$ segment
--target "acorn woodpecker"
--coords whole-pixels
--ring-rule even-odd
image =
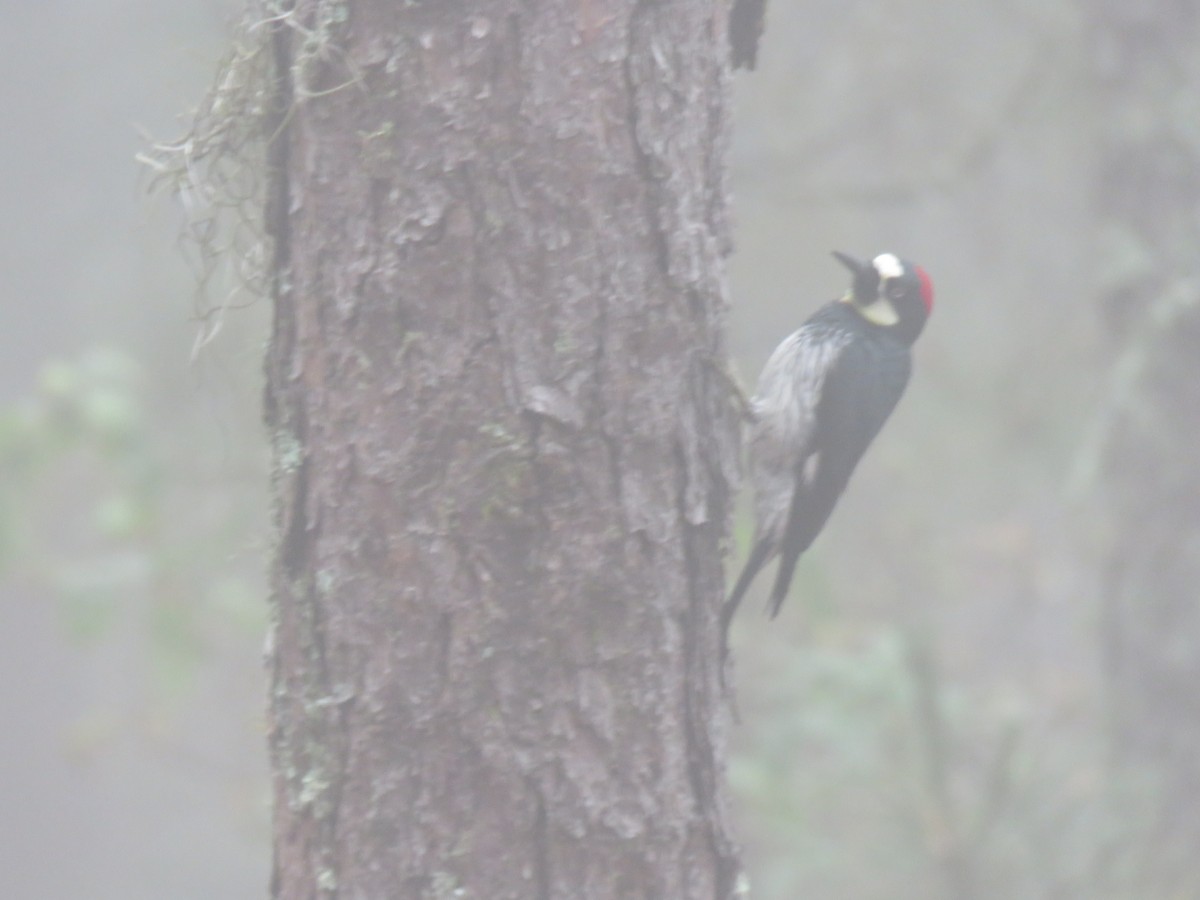
[[[770,599],[769,614],[775,617],[787,593],[799,555],[808,549],[826,522],[860,458],[883,425],[903,393],[911,372],[910,348],[923,329],[933,305],[932,282],[923,269],[886,252],[867,264],[837,251],[833,255],[854,274],[851,288],[842,298],[825,305],[776,348],[765,365],[751,403],[750,464],[755,497],[755,534],[750,556],[722,611],[722,636],[747,589],[758,572],[778,554],[781,558]]]

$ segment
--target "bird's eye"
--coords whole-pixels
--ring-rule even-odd
[[[889,299],[899,299],[904,295],[905,291],[904,285],[897,280],[893,279],[887,282],[885,286],[885,293]]]

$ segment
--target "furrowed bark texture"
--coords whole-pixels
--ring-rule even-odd
[[[728,898],[739,870],[728,827],[721,773],[726,715],[719,686],[717,616],[724,584],[720,559],[735,471],[736,418],[722,379],[728,92],[727,6],[686,0],[499,0],[484,2],[357,0],[347,3],[303,2],[274,29],[281,88],[270,221],[276,242],[276,312],[268,362],[267,418],[275,449],[280,541],[273,570],[274,626],[270,715],[276,810],[273,896],[284,898]]]
[[[1166,0],[1136,6],[1107,0],[1092,7],[1097,72],[1103,99],[1098,204],[1104,242],[1097,257],[1105,263],[1101,297],[1119,355],[1096,484],[1109,513],[1108,586],[1101,622],[1116,747],[1121,760],[1157,776],[1159,788],[1154,858],[1146,866],[1146,896],[1200,896],[1195,870],[1195,847],[1200,838],[1200,634],[1200,476],[1196,448],[1200,441],[1200,245],[1200,143],[1194,125],[1200,115],[1200,14],[1195,5]]]

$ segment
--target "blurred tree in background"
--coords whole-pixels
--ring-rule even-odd
[[[1192,4],[1009,0],[988,4],[865,0],[859,3],[770,4],[757,72],[737,78],[733,181],[736,214],[731,340],[748,382],[779,339],[844,286],[828,250],[903,252],[932,272],[939,298],[908,395],[799,573],[791,602],[770,626],[747,609],[733,636],[741,719],[730,773],[753,896],[767,900],[819,897],[1139,898],[1195,894],[1195,796],[1195,535],[1194,293],[1196,36]],[[258,414],[265,309],[227,310],[222,330],[199,326],[204,350],[189,364],[198,326],[185,317],[194,279],[172,245],[178,223],[159,211],[150,222],[135,185],[136,124],[162,135],[200,92],[226,42],[221,25],[237,4],[72,1],[7,10],[0,57],[10,127],[0,190],[21,221],[6,238],[0,494],[7,559],[1,658],[9,736],[3,747],[9,887],[14,896],[201,898],[262,895],[268,861],[261,666],[266,451]],[[232,284],[210,284],[218,306]]]
[[[1112,739],[1122,767],[1142,774],[1153,797],[1140,888],[1146,896],[1200,897],[1200,874],[1195,851],[1200,842],[1200,550],[1200,300],[1200,55],[1200,10],[1164,1],[1131,8],[1117,2],[1101,2],[1090,8],[1090,33],[1097,90],[1103,115],[1098,131],[1099,162],[1095,192],[1099,223],[1099,298],[1115,359],[1093,453],[1084,471],[1106,517],[1102,537],[1104,560],[1100,635]]]

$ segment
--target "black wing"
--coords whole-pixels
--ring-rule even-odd
[[[798,461],[788,519],[780,544],[781,558],[768,609],[774,618],[787,594],[799,556],[809,548],[824,526],[859,461],[895,407],[906,386],[911,371],[908,350],[886,339],[862,339],[845,344],[826,374],[816,412],[812,455]]]
[[[814,450],[818,403],[824,389],[824,380],[852,336],[839,317],[844,314],[843,304],[834,302],[820,311],[776,348],[762,371],[753,402],[756,418],[749,438],[756,490],[755,505],[756,530],[751,553],[722,610],[721,623],[723,635],[743,596],[760,570],[779,553],[798,474]]]

